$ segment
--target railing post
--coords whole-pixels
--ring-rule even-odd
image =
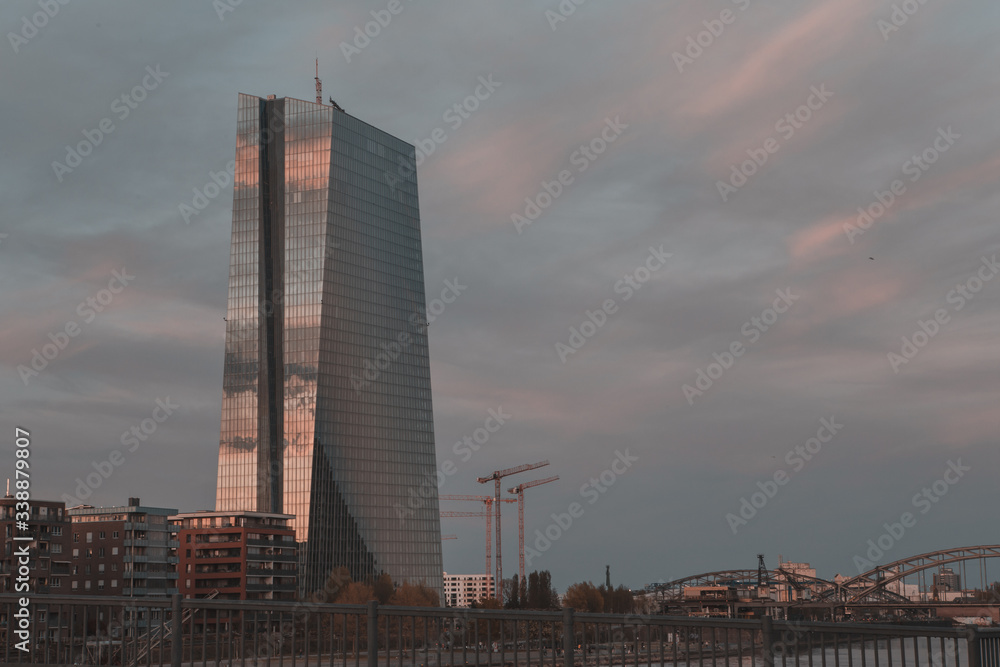
[[[762,647],[761,648],[762,656],[765,667],[774,667],[773,642],[773,620],[770,616],[764,615],[761,620]]]
[[[564,658],[563,663],[564,667],[574,667],[574,646],[575,642],[574,627],[574,609],[570,607],[563,608],[563,644]]]
[[[377,667],[378,663],[378,604],[377,600],[372,600],[368,602],[368,611],[367,615],[368,621],[367,637],[368,651],[368,667]]]
[[[171,618],[171,663],[172,667],[180,667],[182,661],[183,643],[183,637],[181,595],[178,593],[172,595]]]
[[[982,663],[981,661],[980,640],[978,629],[975,625],[966,625],[967,639],[968,667],[981,667]]]

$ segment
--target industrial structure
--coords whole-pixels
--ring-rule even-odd
[[[958,619],[963,622],[1000,623],[1000,591],[988,582],[986,559],[1000,558],[1000,544],[934,551],[884,564],[852,577],[838,575],[829,580],[818,577],[808,563],[779,562],[777,569],[766,569],[760,557],[757,569],[715,571],[646,586],[645,595],[657,612],[674,615],[734,618],[769,616],[778,618],[839,621],[850,620],[912,620]],[[969,562],[978,565],[981,580],[979,589],[960,589],[959,581],[968,586],[968,576],[963,572]]]
[[[549,465],[548,460],[536,463],[522,465],[507,469],[497,470],[484,477],[480,477],[476,480],[482,484],[493,481],[495,485],[494,501],[496,526],[496,572],[494,582],[497,600],[501,598],[501,588],[503,580],[502,569],[501,518],[501,479],[516,474],[532,470]]]
[[[508,489],[508,493],[516,494],[518,502],[518,524],[519,546],[519,572],[520,580],[525,580],[525,559],[524,530],[524,491],[528,489],[558,480],[558,475],[546,478],[532,481],[532,482],[523,483],[515,487]]]

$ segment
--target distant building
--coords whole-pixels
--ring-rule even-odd
[[[174,509],[141,506],[140,498],[129,498],[127,506],[97,508],[85,505],[67,509],[66,514],[70,517],[72,537],[69,547],[71,553],[70,594],[146,597],[163,597],[177,593],[176,550],[178,545],[167,518],[178,512]]]
[[[471,607],[473,603],[493,595],[493,574],[450,574],[443,572],[444,604],[448,607]]]
[[[20,592],[65,594],[70,567],[68,545],[70,523],[66,516],[64,502],[30,500],[28,530],[17,530],[15,517],[17,500],[11,496],[0,498],[0,530],[4,537],[3,550],[0,559],[0,593],[11,593]],[[17,551],[24,547],[28,548],[30,562],[27,582],[18,582],[19,566]],[[14,536],[32,535],[32,541],[14,541]],[[28,583],[27,591],[18,590],[17,583]]]
[[[36,500],[30,500],[28,530],[18,529],[16,524],[17,500],[9,495],[0,499],[0,532],[4,536],[3,549],[0,555],[0,593],[22,594],[26,593],[63,595],[69,592],[70,559],[69,544],[70,525],[63,502]],[[36,609],[33,622],[34,631],[32,636],[37,645],[41,642],[54,639],[59,628],[55,625],[58,619],[55,609],[47,612]],[[19,581],[21,564],[18,552],[27,547],[29,560],[27,581]],[[14,606],[0,607],[0,628],[8,628],[13,625],[8,617]],[[14,540],[15,536],[32,535],[32,540]],[[19,590],[19,584],[27,584],[27,590]],[[63,628],[68,627],[63,616]]]
[[[176,531],[179,545],[178,552],[179,591],[186,598],[204,598],[218,590],[217,599],[263,600],[295,600],[297,584],[297,546],[294,529],[289,526],[292,515],[252,512],[220,512],[204,511],[174,515],[170,520]]]
[[[933,585],[939,594],[941,593],[961,591],[961,578],[959,574],[954,572],[953,568],[941,568],[938,573],[933,573]]]

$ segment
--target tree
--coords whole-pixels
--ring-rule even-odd
[[[552,586],[550,572],[546,571],[533,571],[526,577],[527,585],[521,587],[524,592],[521,596],[522,608],[545,610],[559,608],[559,596]]]
[[[412,584],[408,582],[404,582],[400,587],[396,589],[389,599],[388,604],[398,606],[427,607],[437,607],[439,604],[437,593],[422,584]]]
[[[333,601],[339,604],[366,604],[367,602],[376,598],[373,588],[367,584],[359,582],[353,582],[342,588],[338,595]]]
[[[523,603],[519,595],[520,591],[520,587],[518,575],[514,574],[512,578],[503,582],[503,597],[506,601],[504,605],[505,609],[519,609],[523,607]]]
[[[632,591],[621,585],[616,589],[607,587],[605,584],[598,589],[604,599],[604,613],[627,614],[634,612],[634,597]]]
[[[309,602],[325,603],[334,602],[345,588],[353,582],[347,567],[338,567],[333,570],[325,582],[323,589],[309,596]]]
[[[599,589],[590,582],[582,582],[571,585],[566,591],[563,601],[565,607],[571,607],[576,610],[584,612],[599,613],[604,611],[604,599]]]
[[[395,587],[389,574],[383,572],[375,582],[372,588],[376,598],[380,604],[387,604],[395,591]]]
[[[561,606],[558,592],[553,586],[551,582],[551,576],[548,570],[544,570],[539,573],[540,599],[540,609],[557,609]]]

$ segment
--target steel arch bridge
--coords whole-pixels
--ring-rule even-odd
[[[1000,545],[985,545],[983,546],[961,547],[925,553],[878,566],[843,582],[835,589],[822,594],[818,599],[829,599],[835,595],[848,604],[861,602],[869,599],[872,595],[885,590],[887,585],[926,570],[954,563],[989,558],[1000,558]]]
[[[818,593],[809,603],[838,602],[845,604],[860,604],[866,602],[910,602],[906,597],[885,588],[890,584],[929,569],[942,567],[949,564],[988,558],[1000,558],[1000,545],[984,545],[947,549],[921,554],[882,565],[839,583],[782,569],[766,570],[771,582],[791,585],[797,589],[809,587]],[[742,569],[707,572],[647,586],[647,591],[664,593],[667,597],[682,597],[684,587],[714,585],[757,584],[758,569]]]

